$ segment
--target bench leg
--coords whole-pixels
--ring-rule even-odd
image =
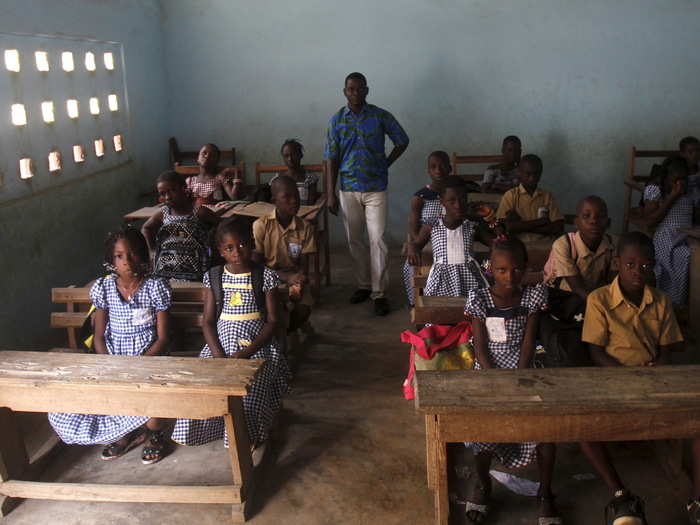
[[[15,417],[13,413],[10,409],[2,407],[0,410],[0,435],[0,481],[8,481],[12,479],[20,479],[29,466],[29,462],[23,439]],[[0,517],[6,516],[14,507],[18,503],[17,499],[8,497],[0,494]]]
[[[433,480],[435,485],[434,493],[435,503],[436,523],[439,525],[448,525],[449,511],[449,502],[447,472],[447,444],[438,438],[436,441],[436,452],[434,476]]]
[[[228,452],[231,465],[234,485],[240,488],[242,505],[233,505],[232,518],[234,523],[243,523],[246,503],[249,499],[252,488],[253,461],[247,426],[245,420],[242,397],[233,397],[229,398],[229,413],[224,416],[225,426],[228,438]]]
[[[429,489],[435,489],[435,471],[437,448],[437,439],[435,425],[436,415],[425,415],[426,435],[426,451],[427,473],[427,484]]]

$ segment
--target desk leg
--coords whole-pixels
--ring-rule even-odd
[[[693,330],[693,334],[696,344],[700,343],[700,323],[695,322],[700,318],[700,240],[689,236],[687,240],[691,251],[689,277],[689,317]]]
[[[253,468],[253,462],[247,427],[245,420],[242,397],[232,396],[229,400],[229,413],[224,416],[225,426],[228,438],[228,451],[231,464],[234,484],[240,488],[242,505],[233,505],[232,514],[233,523],[244,523],[245,503],[249,500],[248,496],[251,488]]]
[[[436,416],[430,414],[425,416],[426,434],[426,446],[427,478],[427,484],[429,489],[435,489],[435,474],[436,466],[437,444],[437,439],[435,426],[436,420]]]
[[[435,484],[434,494],[435,500],[436,523],[439,525],[448,525],[449,511],[448,479],[447,472],[447,444],[443,441],[440,435],[439,420],[438,416],[436,428],[436,451],[434,476],[433,480]]]
[[[0,481],[8,481],[14,479],[21,479],[23,474],[29,466],[29,462],[23,439],[15,417],[13,413],[10,409],[2,407],[0,410],[0,430]],[[4,517],[13,509],[18,500],[1,494],[0,494],[0,517]]]

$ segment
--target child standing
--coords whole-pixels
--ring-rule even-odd
[[[414,241],[418,238],[421,228],[426,225],[432,225],[443,213],[443,207],[440,201],[440,191],[446,177],[450,174],[451,170],[449,155],[443,151],[433,151],[428,158],[428,172],[431,180],[430,184],[419,190],[412,197],[410,203],[410,210],[408,220],[409,229],[408,238],[409,243]],[[404,283],[408,299],[409,306],[413,308],[414,297],[413,280],[414,270],[407,257],[403,269]]]
[[[248,394],[243,398],[245,417],[251,445],[258,446],[266,440],[270,426],[280,409],[283,395],[287,392],[289,373],[286,360],[279,350],[274,336],[278,319],[278,305],[276,291],[279,281],[275,272],[252,262],[253,242],[248,222],[233,220],[223,221],[216,229],[216,241],[219,252],[226,262],[225,266],[212,268],[204,277],[205,294],[203,330],[206,344],[199,357],[212,358],[263,359],[267,362],[255,379]],[[205,420],[177,419],[171,439],[185,445],[200,445],[222,438],[226,440],[223,417],[216,417]]]
[[[644,217],[651,225],[656,226],[654,237],[654,244],[656,256],[656,264],[655,271],[658,287],[669,295],[674,306],[685,306],[687,299],[690,250],[685,235],[677,229],[692,226],[694,207],[700,199],[700,194],[689,195],[687,186],[688,178],[688,165],[684,159],[677,158],[667,161],[664,174],[658,184],[648,184],[644,191]]]
[[[281,154],[287,167],[287,171],[278,174],[270,180],[270,184],[279,176],[286,176],[295,181],[299,192],[300,200],[301,205],[311,205],[315,204],[318,197],[318,189],[317,189],[319,177],[316,173],[307,172],[300,163],[303,158],[304,150],[303,145],[296,139],[287,139],[281,147]]]
[[[187,177],[186,184],[188,189],[194,198],[196,205],[213,204],[226,198],[230,200],[238,200],[242,193],[242,179],[231,177],[235,174],[231,168],[227,168],[219,173],[219,162],[221,154],[219,149],[215,144],[207,143],[199,151],[197,162],[200,168],[200,173],[196,176]]]
[[[588,298],[582,338],[589,346],[592,359],[597,366],[653,366],[670,364],[671,351],[680,347],[683,340],[671,303],[666,295],[648,284],[654,265],[654,245],[649,237],[639,232],[630,232],[620,237],[615,258],[620,273],[610,285],[600,288],[591,293]],[[615,524],[646,525],[643,501],[627,490],[612,463],[603,443],[595,442],[580,443],[583,451],[613,494],[613,498],[606,509],[606,514],[611,513]],[[687,508],[695,524],[700,522],[700,441],[693,441],[693,499]]]
[[[468,293],[464,314],[471,320],[473,333],[472,339],[476,360],[475,369],[504,368],[531,368],[533,359],[539,312],[547,307],[547,290],[543,285],[521,288],[520,284],[527,264],[527,251],[524,244],[517,238],[494,241],[490,256],[494,284],[488,288],[471,289]],[[494,443],[472,443],[475,459],[476,474],[478,478],[466,507],[467,517],[473,523],[482,523],[486,518],[491,489],[490,466],[494,455],[506,468],[517,468],[526,466],[537,456],[540,474],[540,487],[538,492],[540,524],[547,525],[562,524],[554,504],[551,489],[555,457],[555,448],[553,444],[517,443],[498,444]]]
[[[154,254],[154,274],[164,278],[185,281],[201,281],[204,273],[209,267],[210,253],[207,230],[219,222],[220,218],[205,206],[195,205],[188,192],[182,176],[173,171],[162,172],[157,181],[157,189],[160,201],[165,204],[143,225],[142,232],[147,241],[149,250]]]
[[[292,305],[290,316],[289,331],[302,327],[308,321],[314,301],[308,277],[309,271],[309,255],[317,252],[313,225],[297,215],[300,205],[300,200],[297,183],[289,177],[282,176],[274,179],[271,183],[271,191],[275,209],[270,215],[257,219],[253,224],[253,233],[255,244],[255,255],[270,268],[276,271],[281,280],[289,284],[289,295]]]
[[[500,202],[496,215],[498,219],[505,219],[507,231],[512,234],[516,234],[525,244],[550,244],[553,236],[558,236],[563,233],[564,219],[560,212],[558,204],[552,193],[548,191],[538,187],[543,171],[543,163],[539,157],[532,154],[523,156],[518,167],[518,177],[520,184],[506,192]],[[547,251],[551,246],[547,246]]]
[[[138,231],[131,227],[109,235],[106,242],[105,265],[111,274],[97,280],[91,288],[90,297],[95,307],[94,346],[96,354],[140,356],[150,356],[164,354],[168,340],[168,312],[171,305],[171,290],[167,281],[149,276],[148,251],[145,239]],[[65,443],[85,445],[108,444],[101,456],[103,460],[114,460],[149,439],[149,443],[143,448],[142,460],[145,465],[162,460],[165,441],[159,420],[145,417],[58,413],[49,413],[49,420],[55,431]]]
[[[483,192],[494,192],[503,193],[517,186],[519,182],[517,173],[517,169],[520,161],[522,147],[520,139],[516,136],[508,136],[503,139],[501,152],[503,157],[503,162],[496,165],[489,166],[485,172],[481,184]]]
[[[427,224],[421,227],[418,237],[408,245],[409,262],[414,266],[420,264],[420,252],[428,241],[432,243],[434,260],[424,292],[428,296],[466,296],[470,289],[482,287],[485,283],[477,264],[472,255],[472,246],[475,239],[489,245],[493,242],[490,232],[483,226],[466,218],[468,212],[466,183],[461,177],[449,176],[445,180],[440,192],[440,201],[445,210],[445,216],[435,220],[433,224]]]

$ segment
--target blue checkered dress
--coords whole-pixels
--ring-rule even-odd
[[[433,225],[435,220],[444,214],[444,209],[440,201],[439,193],[426,186],[413,195],[424,199],[419,222],[421,227],[427,224]],[[403,268],[403,279],[408,300],[409,306],[413,307],[414,292],[413,287],[413,283],[414,267],[409,264],[408,260],[405,260]]]
[[[243,399],[245,417],[251,444],[258,444],[264,442],[268,435],[269,428],[281,406],[283,395],[287,393],[290,375],[286,359],[274,339],[250,357],[252,359],[263,359],[267,362],[254,381],[249,392]],[[231,320],[226,317],[259,314],[252,286],[251,273],[233,274],[225,270],[222,277],[224,296],[222,313],[217,323],[217,333],[223,350],[229,355],[244,349],[258,336],[265,323],[263,317],[247,320]],[[204,420],[178,419],[171,438],[182,445],[200,445],[223,438],[226,446],[228,445],[222,416]],[[265,267],[263,278],[263,291],[267,292],[279,285],[279,276],[273,271]],[[211,358],[212,354],[207,344],[199,355],[204,358]],[[204,278],[204,286],[211,288],[208,271]]]
[[[108,320],[105,332],[105,344],[110,355],[140,356],[155,342],[157,335],[156,316],[157,312],[168,310],[171,305],[171,288],[167,281],[157,278],[146,278],[130,301],[125,301],[117,291],[116,278],[109,276],[96,280],[90,292],[91,300],[96,308],[107,311]],[[149,418],[145,417],[62,413],[48,413],[49,421],[58,435],[65,443],[87,445],[113,443],[144,424]]]
[[[469,318],[475,318],[484,320],[488,317],[501,317],[505,319],[506,342],[488,341],[488,351],[491,362],[498,368],[517,368],[520,356],[521,345],[523,341],[528,315],[546,309],[548,296],[547,288],[542,284],[524,288],[519,306],[506,309],[496,308],[489,288],[474,289],[469,291],[465,307],[465,315]],[[470,443],[475,454],[484,453],[493,453],[506,468],[517,468],[527,466],[536,456],[536,443]],[[475,369],[481,369],[477,361]],[[472,337],[471,343],[475,344]]]
[[[673,304],[679,306],[685,305],[687,301],[689,273],[690,249],[687,243],[685,234],[678,232],[678,228],[688,227],[692,226],[693,212],[693,206],[699,201],[697,192],[694,191],[678,198],[657,227],[654,234],[655,260],[656,258],[655,271],[658,288],[668,294]],[[651,184],[644,189],[644,201],[658,201],[662,199],[662,193],[659,185]]]

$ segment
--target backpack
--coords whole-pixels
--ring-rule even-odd
[[[541,315],[538,330],[538,337],[545,351],[535,355],[535,367],[547,368],[593,366],[587,344],[581,340],[582,332],[582,323],[570,323],[558,320],[546,313]]]
[[[265,266],[258,264],[254,264],[251,269],[251,276],[253,292],[258,309],[261,314],[263,319],[266,320],[266,301],[265,294],[263,290],[263,283]],[[222,281],[224,266],[216,266],[211,268],[208,272],[211,288],[216,303],[217,319],[220,317],[223,310],[224,295]]]

